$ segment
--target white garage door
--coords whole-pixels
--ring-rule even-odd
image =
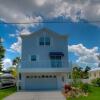
[[[51,77],[45,76],[47,77],[42,77],[34,76],[36,77],[31,76],[27,76],[29,77],[26,77],[25,88],[27,90],[53,90],[57,89],[57,80],[56,76]]]

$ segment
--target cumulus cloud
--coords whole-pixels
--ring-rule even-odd
[[[15,38],[16,36],[17,40],[17,41],[12,44],[8,50],[7,48],[7,51],[12,52],[16,52],[20,53],[21,51],[21,46],[22,48],[21,44],[22,46],[22,41],[20,35],[28,35],[32,33],[27,29],[26,28],[21,31],[18,31],[17,34],[9,34],[10,37],[14,37]]]
[[[0,42],[4,42],[4,38],[1,38],[0,36]]]
[[[28,35],[32,33],[27,29],[23,29],[20,33],[20,35]]]
[[[17,37],[17,42],[13,43],[10,48],[11,51],[14,51],[20,53],[21,51],[21,47],[22,41],[20,37]]]
[[[38,24],[41,21],[43,21],[43,18],[53,18],[62,16],[63,17],[67,19],[69,19],[69,18],[73,21],[78,21],[80,19],[84,19],[91,22],[91,21],[100,20],[100,0],[23,0],[18,1],[16,0],[1,0],[0,3],[0,19],[7,22],[19,22],[17,23],[25,22],[38,22],[36,23],[30,25],[36,26],[34,25],[40,25]],[[20,26],[27,26],[27,25],[23,24]],[[95,23],[98,25],[100,24]]]
[[[19,36],[19,34],[15,33],[16,34],[13,33],[8,35],[10,36],[8,37],[13,37],[14,38]]]
[[[21,23],[19,24],[15,24],[21,27],[22,28],[33,26],[35,26],[39,25],[39,22],[42,21],[42,17],[40,16],[36,16],[31,13],[32,15],[26,13],[30,12],[28,9],[28,12],[26,12],[23,10],[24,8],[21,9],[20,6],[21,8],[24,4],[24,1],[22,5],[22,0],[17,2],[16,0],[10,0],[6,1],[7,0],[2,1],[4,0],[0,1],[0,13],[1,11],[0,16],[0,20],[5,22],[16,23]],[[25,23],[31,23],[33,24],[24,24]],[[35,22],[36,22],[38,23],[33,23]],[[22,22],[23,24],[21,24]]]
[[[99,62],[98,57],[97,59],[97,55],[99,55],[98,51],[98,47],[94,47],[90,49],[86,48],[83,44],[78,44],[76,45],[69,45],[68,48],[69,52],[71,52],[75,54],[78,58],[76,61],[77,63],[88,64],[92,65],[90,64],[95,65],[97,66]]]
[[[3,64],[4,68],[2,69],[6,69],[12,66],[12,62],[11,59],[7,58],[6,57],[3,61]]]
[[[41,23],[38,23],[43,21],[43,20],[41,16],[34,17],[30,16],[31,17],[26,17],[24,20],[23,18],[18,21],[20,23],[24,23],[22,24],[16,24],[20,27],[18,28],[24,28],[35,27],[39,25]]]
[[[37,4],[35,5],[41,6],[45,4],[46,0],[35,0],[33,1]]]

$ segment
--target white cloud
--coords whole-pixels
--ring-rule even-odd
[[[17,25],[22,28],[25,27],[23,28],[27,27],[34,26],[32,27],[39,25],[39,22],[42,21],[42,17],[41,16],[37,16],[28,14],[24,11],[22,11],[22,10],[18,8],[20,4],[19,0],[16,4],[16,1],[14,0],[13,1],[11,0],[7,1],[3,0],[5,1],[0,1],[0,13],[1,11],[0,16],[0,20],[6,22],[10,23],[8,22],[14,23],[12,22],[17,23],[31,23],[33,24],[17,24]],[[35,22],[36,22],[38,23],[33,23]],[[24,5],[23,3],[22,5]],[[22,9],[24,9],[23,7]],[[30,12],[29,10],[28,12]]]
[[[20,36],[18,35],[28,35],[32,33],[27,29],[26,28],[21,31],[17,31],[17,34],[11,34],[8,36],[12,37],[16,37],[17,39],[17,41],[12,44],[8,50],[7,48],[7,51],[12,52],[16,52],[21,53],[22,41]]]
[[[15,34],[9,34],[10,37],[15,37],[17,35]]]
[[[20,35],[16,33],[15,34],[13,33],[8,35],[10,36],[8,37],[18,37]]]
[[[30,17],[26,17],[25,19],[22,18],[22,19],[19,19],[19,21],[18,21],[19,23],[23,23],[23,24],[18,24],[19,27],[21,28],[29,28],[29,27],[35,27],[38,26],[40,23],[39,22],[42,22],[43,20],[41,16],[33,17],[31,15]],[[25,23],[25,24],[24,24]]]
[[[0,36],[0,42],[4,42],[4,38],[1,38]]]
[[[82,11],[82,6],[81,6],[77,4],[72,4],[68,2],[63,2],[61,3],[57,3],[59,4],[55,6],[54,11],[50,13],[52,15],[50,16],[56,17],[61,16],[65,18],[69,18],[73,21],[78,21],[80,17],[81,18],[82,18],[82,14],[81,9]]]
[[[43,6],[47,0],[34,0],[36,4],[36,5],[41,6]]]
[[[87,48],[81,44],[76,44],[78,45],[72,45],[68,46],[69,53],[70,52],[72,52],[79,58],[75,61],[78,63],[85,64],[88,65],[86,64],[93,65],[98,65],[99,61],[97,57],[98,53],[99,55],[98,51],[98,47],[94,47],[90,49]]]
[[[6,49],[6,51],[14,53],[16,52],[11,49]]]
[[[28,30],[28,29],[24,29],[19,33],[22,35],[28,35],[32,33]]]
[[[19,53],[21,52],[21,46],[22,42],[20,37],[17,37],[17,42],[13,43],[10,48],[11,50]]]
[[[12,66],[12,62],[11,59],[7,58],[6,57],[3,61],[3,64],[4,68],[2,69],[6,69]]]
[[[68,19],[69,18],[73,21],[78,21],[80,19],[84,19],[91,22],[91,21],[100,20],[100,0],[23,0],[18,1],[12,0],[1,0],[0,3],[0,19],[4,21],[11,22],[19,22],[17,23],[26,22],[38,22],[33,24],[28,25],[24,24],[20,25],[23,27],[30,27],[31,25],[35,26],[40,24],[38,23],[41,21],[43,21],[43,18],[52,18],[56,17],[63,16],[63,17]],[[100,24],[95,23],[98,25],[100,25]]]

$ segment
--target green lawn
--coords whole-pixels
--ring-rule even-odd
[[[5,97],[15,92],[16,92],[16,87],[10,87],[12,88],[2,89],[0,91],[0,100],[1,100]]]
[[[66,100],[99,100],[100,98],[100,87],[91,87],[91,92],[90,92],[88,97],[84,97],[76,98],[76,99],[74,98],[72,99],[73,98],[69,99]],[[12,88],[2,89],[0,91],[0,100],[1,100],[5,97],[15,92],[16,92],[16,87],[10,87]]]
[[[100,100],[100,87],[91,87],[91,93],[90,91],[89,96],[85,97],[74,98],[72,99],[66,99],[69,100]]]

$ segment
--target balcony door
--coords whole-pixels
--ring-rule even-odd
[[[50,57],[51,63],[51,67],[54,68],[58,68],[62,67],[62,63],[61,56],[55,55],[51,56]]]

